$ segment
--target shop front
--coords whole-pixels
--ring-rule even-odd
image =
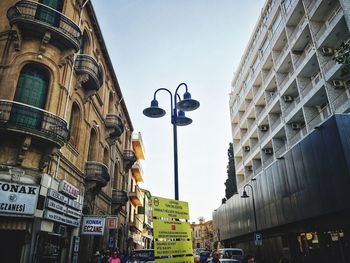
[[[31,185],[19,183],[15,183],[4,181],[0,181],[0,252],[1,258],[6,258],[10,262],[24,262],[26,257],[30,250],[32,226],[38,198],[39,189],[39,185]]]

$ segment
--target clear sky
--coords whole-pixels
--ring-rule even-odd
[[[198,110],[186,114],[194,120],[191,125],[178,128],[179,184],[179,199],[189,202],[191,221],[197,221],[202,216],[207,220],[211,219],[213,210],[220,206],[221,200],[225,195],[224,183],[227,177],[226,167],[228,162],[227,151],[231,137],[229,102],[230,84],[263,6],[264,0],[109,0],[92,0],[97,16],[134,128],[135,132],[141,131],[145,148],[146,160],[142,162],[145,183],[140,186],[151,191],[152,195],[174,199],[173,148],[173,134],[170,119],[170,96],[166,93],[158,93],[157,98],[161,106],[167,111],[167,115],[159,119],[149,119],[142,114],[143,109],[149,106],[155,90],[162,87],[174,91],[179,84],[183,82],[187,84],[192,97],[200,101],[201,105]],[[180,89],[181,97],[185,89]]]

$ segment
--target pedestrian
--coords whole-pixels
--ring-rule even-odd
[[[128,263],[139,263],[138,259],[137,261],[136,259],[136,255],[135,254],[131,254],[129,258],[130,259],[125,262]]]
[[[93,257],[92,262],[95,263],[101,263],[101,256],[99,251],[96,251],[93,255]]]
[[[242,263],[255,263],[255,257],[252,255],[246,255],[243,259]]]
[[[208,262],[210,263],[219,263],[220,261],[220,252],[218,250],[214,250],[213,254],[212,252],[212,257],[211,261]]]
[[[109,250],[107,250],[107,251],[102,253],[101,259],[101,263],[108,263],[108,262],[110,255]]]
[[[113,255],[109,258],[108,263],[121,263],[120,260],[119,256],[118,258],[118,253],[119,252],[115,251],[111,254]]]

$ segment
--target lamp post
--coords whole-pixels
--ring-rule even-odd
[[[247,183],[244,187],[243,189],[243,193],[241,197],[242,198],[247,198],[251,197],[247,194],[246,189],[246,187],[250,187],[251,191],[253,206],[254,219],[255,227],[255,233],[257,233],[257,223],[256,210],[255,205],[254,192],[253,188],[251,184]]]
[[[177,140],[177,126],[184,126],[188,125],[192,123],[192,119],[185,116],[185,111],[192,111],[198,108],[201,104],[196,100],[192,99],[187,86],[185,83],[180,83],[176,89],[174,94],[169,90],[165,88],[160,88],[155,91],[153,100],[151,102],[151,106],[143,110],[143,114],[148,117],[153,118],[157,118],[162,117],[167,113],[163,109],[158,106],[158,102],[156,99],[156,94],[160,91],[166,91],[170,95],[171,117],[171,123],[173,126],[174,164],[174,176],[175,196],[175,200],[179,200],[178,187],[178,163]],[[182,85],[186,90],[181,101],[178,91]]]

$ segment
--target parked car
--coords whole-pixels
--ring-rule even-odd
[[[154,263],[154,249],[137,249],[132,252],[134,253],[137,260],[141,263]]]
[[[234,259],[239,261],[240,263],[243,260],[244,254],[242,249],[236,248],[222,248],[224,249],[219,249],[220,254],[221,254],[223,259]]]

